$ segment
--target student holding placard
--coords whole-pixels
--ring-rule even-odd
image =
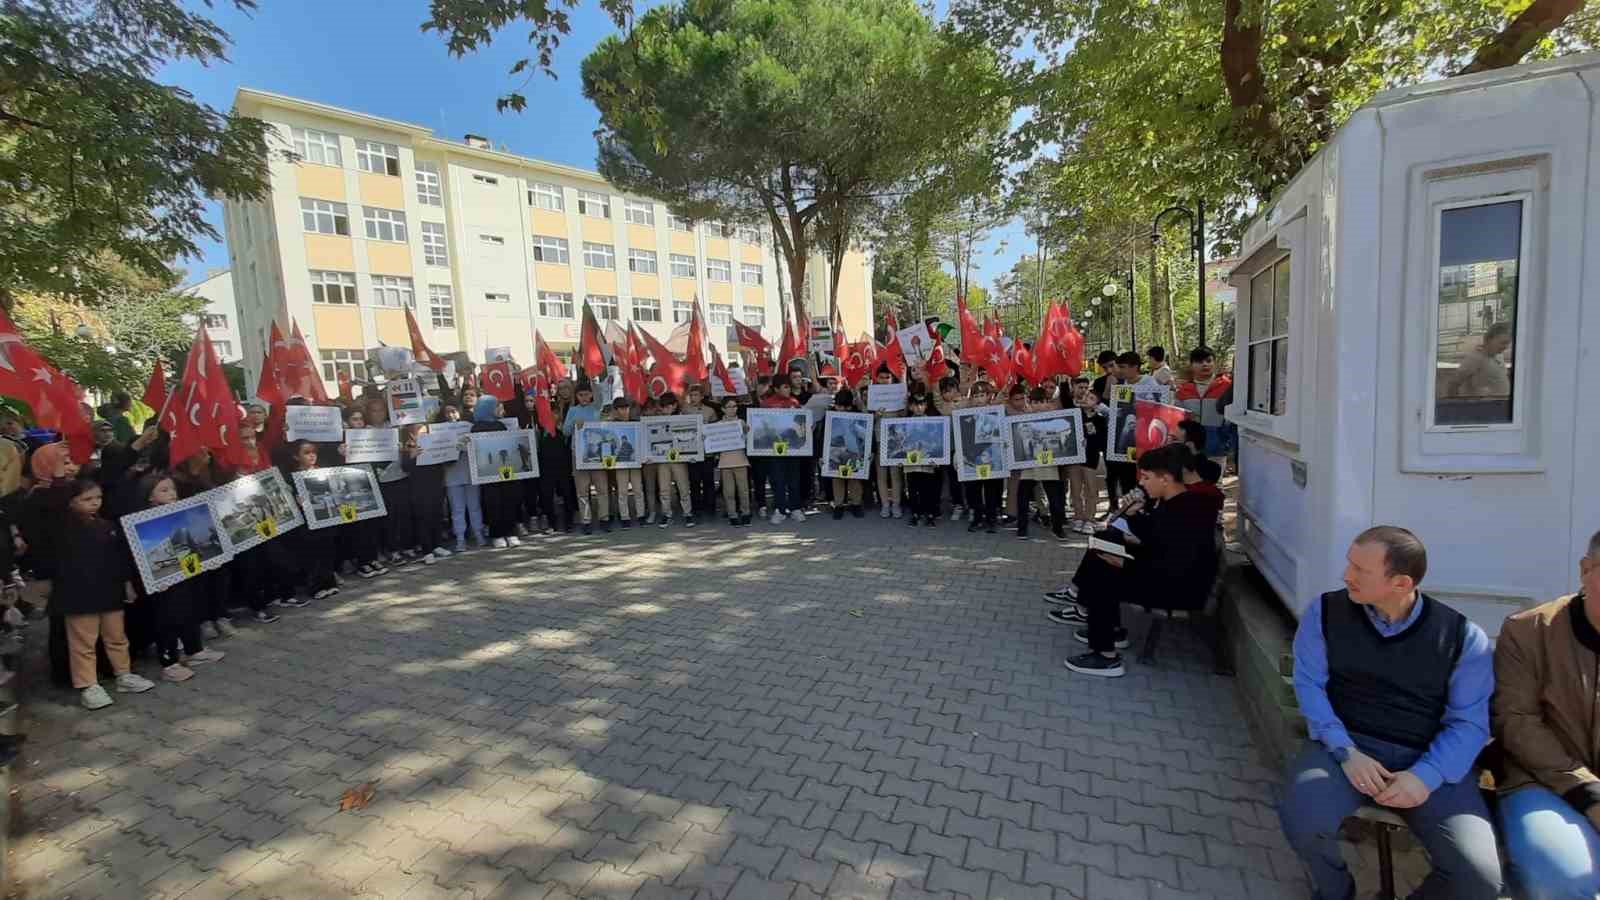
[[[899,466],[885,466],[880,461],[877,466],[876,484],[880,505],[880,514],[882,518],[901,518],[901,498],[903,487],[903,475]],[[895,384],[895,378],[887,363],[879,366],[874,376],[874,384],[879,385]],[[874,430],[879,431],[878,419],[904,416],[904,409],[900,410],[882,411],[874,410],[877,418],[874,423]]]
[[[610,529],[609,495],[610,491],[610,473],[604,469],[582,470],[574,468],[574,475],[577,503],[583,525],[583,534],[591,534],[596,524],[606,531]],[[566,410],[561,431],[569,441],[574,439],[574,433],[586,423],[600,420],[605,400],[597,397],[592,383],[586,381],[576,386],[572,405]],[[591,501],[590,492],[594,488],[595,497]]]
[[[1005,479],[996,477],[969,481],[965,486],[967,505],[972,519],[967,532],[972,533],[982,528],[988,533],[995,533],[1002,501],[1002,491],[1006,483]],[[994,405],[993,387],[986,381],[979,380],[972,383],[969,399],[961,404],[962,407],[981,407]]]
[[[657,469],[660,511],[658,527],[665,528],[670,526],[672,518],[672,500],[674,484],[686,527],[696,527],[694,508],[691,493],[689,464],[681,461],[659,462]],[[674,392],[668,391],[659,396],[657,416],[675,416],[681,414],[678,399]]]
[[[493,548],[498,549],[520,546],[521,542],[515,534],[521,487],[512,481],[479,485],[484,523]],[[499,400],[487,395],[479,397],[473,412],[472,434],[508,430],[499,417]]]
[[[774,456],[765,458],[767,470],[773,488],[771,524],[778,525],[791,516],[796,523],[805,522],[803,509],[798,505],[800,491],[797,482],[800,467],[808,464],[809,460],[803,457],[798,459]],[[793,395],[793,387],[790,380],[775,380],[771,390],[762,400],[761,407],[765,409],[801,409],[801,403]]]
[[[730,525],[750,525],[752,521],[750,473],[750,461],[742,442],[738,448],[722,450],[717,455],[717,468],[722,480],[723,507]],[[739,418],[740,408],[736,398],[728,395],[721,403],[721,421],[742,423]],[[740,430],[747,431],[747,425]]]
[[[646,524],[647,503],[646,488],[641,469],[615,469],[613,479],[617,496],[618,511],[621,527],[628,528],[636,521],[641,528]],[[612,402],[611,421],[634,421],[636,408],[634,402],[626,396],[619,396]],[[630,516],[629,497],[632,498],[632,515]]]
[[[715,461],[704,454],[701,459],[688,463],[691,502],[694,515],[714,516],[716,509]],[[717,421],[716,409],[706,403],[701,385],[691,383],[686,389],[686,397],[682,414],[700,416],[702,424]]]
[[[223,652],[204,649],[200,623],[213,586],[206,577],[215,573],[200,573],[192,577],[185,578],[148,598],[153,607],[156,636],[164,680],[178,682],[189,680],[195,675],[190,666],[208,664],[225,658]],[[143,501],[143,509],[151,509],[176,502],[179,498],[179,491],[172,477],[159,473],[145,476],[138,484],[138,495]]]
[[[339,544],[325,535],[315,537],[310,528],[305,526],[286,533],[282,539],[287,556],[299,564],[298,572],[312,600],[323,600],[340,593],[334,573],[338,558]],[[294,483],[293,473],[310,471],[318,467],[319,456],[317,445],[308,440],[289,441],[280,447],[275,455],[277,464],[284,475],[286,483]],[[308,604],[296,597],[274,605],[301,607]]]
[[[939,517],[939,508],[942,484],[937,465],[914,465],[908,463],[898,467],[903,471],[908,501],[911,510],[908,525],[915,526],[921,524],[937,526]],[[907,396],[907,417],[916,418],[937,415],[930,395],[919,392]]]
[[[419,463],[422,454],[421,437],[423,426],[409,425],[402,428],[401,449],[401,463],[407,472],[413,523],[412,528],[414,545],[421,553],[420,561],[425,565],[450,557],[451,552],[444,547],[445,536],[442,527],[445,511],[444,465],[423,465]]]
[[[831,483],[832,511],[834,520],[841,520],[847,508],[855,518],[863,518],[863,480],[848,476],[833,476],[828,479]],[[853,413],[858,411],[854,392],[848,388],[842,388],[835,393],[831,407],[831,411]],[[822,454],[832,453],[832,448],[821,441],[817,441],[823,445]],[[824,435],[828,426],[824,421]]]

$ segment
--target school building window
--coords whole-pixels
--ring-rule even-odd
[[[441,180],[437,163],[418,161],[415,166],[415,179],[419,204],[438,207],[442,206],[442,199]]]
[[[741,280],[744,284],[755,285],[761,285],[763,282],[763,271],[762,266],[755,264],[743,263],[741,266]]]
[[[484,233],[480,233],[479,237],[482,244],[498,247],[503,247],[505,243],[504,237],[499,235]]]
[[[587,296],[587,300],[597,319],[603,321],[614,320],[619,317],[619,311],[618,298],[614,295],[599,295],[591,294]]]
[[[695,227],[693,220],[687,217],[674,214],[669,214],[669,226],[671,230],[688,233],[692,233]]]
[[[446,243],[445,228],[442,223],[423,222],[421,228],[424,260],[427,265],[447,266],[449,262]]]
[[[653,226],[655,221],[653,204],[648,201],[641,201],[629,199],[624,199],[624,206],[625,220],[630,223],[646,226]]]
[[[632,320],[646,322],[661,322],[662,314],[660,300],[656,298],[648,298],[634,297],[632,301]]]
[[[562,190],[559,186],[546,183],[534,182],[528,191],[528,201],[530,206],[553,211],[564,211],[564,202]]]
[[[350,232],[348,210],[347,204],[307,198],[301,198],[300,203],[305,231],[324,234],[348,236]]]
[[[754,245],[761,245],[763,241],[761,229],[758,227],[740,226],[738,230],[740,240],[746,243]]]
[[[613,245],[585,241],[583,245],[583,253],[585,266],[598,269],[615,269],[615,254]]]
[[[754,327],[759,328],[765,326],[765,308],[760,306],[743,306],[742,311],[743,316],[742,323]]]
[[[547,236],[535,235],[533,239],[533,253],[536,262],[569,264],[569,245],[566,239]]]
[[[202,314],[202,321],[205,327],[212,329],[226,329],[228,325],[227,315],[223,314],[208,314]]]
[[[429,308],[432,325],[436,328],[455,328],[453,297],[451,287],[446,285],[429,285]]]
[[[692,316],[693,305],[691,301],[674,300],[672,308],[674,323],[679,323],[688,322]]]
[[[219,357],[225,359],[233,355],[233,349],[230,341],[222,340],[218,341],[213,341],[213,345]]]
[[[356,140],[358,166],[361,170],[376,174],[396,176],[400,175],[400,167],[398,149],[394,144],[361,140]]]
[[[708,317],[711,324],[725,326],[731,324],[733,311],[733,305],[711,303],[709,306]]]
[[[577,193],[579,214],[599,218],[610,219],[610,199],[608,195],[601,193],[579,190]]]
[[[721,259],[707,258],[706,263],[706,277],[708,281],[723,282],[731,282],[732,272],[730,261]]]
[[[292,135],[296,154],[302,162],[313,163],[337,167],[342,166],[339,135],[315,129],[293,128]]]
[[[485,292],[484,297],[486,302],[495,303],[504,303],[509,304],[511,300],[509,293],[499,292]]]
[[[371,207],[363,207],[366,238],[373,240],[404,242],[408,240],[405,213],[402,211]]]
[[[366,367],[364,350],[322,349],[320,353],[324,381],[338,381],[340,373],[344,373],[353,383],[366,380]]]
[[[669,258],[671,274],[675,277],[695,278],[696,274],[696,267],[695,258],[690,255],[672,253]]]
[[[657,254],[653,251],[649,250],[629,249],[629,271],[644,274],[654,274],[658,273]]]
[[[409,277],[382,275],[372,275],[371,279],[373,287],[373,303],[377,306],[395,308],[414,308],[414,299],[413,280]]]
[[[565,292],[540,291],[538,295],[539,315],[546,317],[561,318],[574,318],[574,307],[573,294]]]
[[[479,173],[475,173],[472,177],[474,182],[488,186],[496,186],[500,183],[497,177],[492,176]]]
[[[309,273],[312,287],[313,302],[320,303],[354,305],[358,303],[357,296],[356,279],[353,273],[330,271],[311,270]]]
[[[1250,286],[1248,349],[1249,361],[1248,406],[1250,410],[1276,416],[1284,415],[1287,407],[1289,341],[1290,283],[1290,258],[1286,256],[1252,276]]]

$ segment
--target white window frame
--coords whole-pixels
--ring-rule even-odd
[[[579,189],[577,193],[578,211],[580,215],[604,219],[611,219],[611,207],[610,196],[607,194]]]
[[[442,181],[437,163],[429,161],[416,161],[414,171],[418,203],[425,206],[442,207]]]
[[[728,304],[709,303],[707,317],[710,325],[725,326],[731,325],[735,306]]]
[[[654,204],[648,201],[642,201],[624,198],[624,213],[625,219],[628,223],[653,227],[655,223],[655,217]]]
[[[401,172],[399,150],[397,145],[384,142],[356,139],[357,161],[359,170],[374,174],[393,176],[399,176]]]
[[[758,329],[764,327],[766,323],[765,320],[766,310],[764,306],[745,306],[740,310],[745,318],[741,320],[742,323]]]
[[[563,189],[558,185],[536,181],[531,183],[528,192],[528,201],[530,206],[557,212],[563,212],[565,208]]]
[[[679,324],[690,321],[692,317],[693,307],[693,302],[685,300],[675,300],[672,301],[672,308],[673,324]]]
[[[227,315],[218,313],[203,313],[201,316],[203,325],[209,329],[227,329],[228,325]]]
[[[662,322],[661,302],[659,298],[633,297],[631,301],[631,314],[632,320],[642,322]]]
[[[366,380],[366,356],[364,350],[338,349],[320,349],[319,354],[319,362],[322,369],[322,379],[332,383],[338,381],[338,374],[341,370],[349,372],[351,382],[362,382]]]
[[[488,233],[480,233],[479,236],[480,243],[490,246],[499,247],[504,247],[506,242],[504,237],[500,235]]]
[[[414,280],[408,276],[399,276],[374,274],[370,276],[372,305],[380,308],[415,309]]]
[[[1245,355],[1251,362],[1251,370],[1244,386],[1246,407],[1258,415],[1277,417],[1288,416],[1291,412],[1288,383],[1283,384],[1284,412],[1272,412],[1276,399],[1274,371],[1266,372],[1267,409],[1263,410],[1251,406],[1252,398],[1251,381],[1255,378],[1253,349],[1266,344],[1269,348],[1281,341],[1287,349],[1291,363],[1295,360],[1292,338],[1293,321],[1292,284],[1295,272],[1291,253],[1281,251],[1252,273],[1248,307],[1244,307],[1245,337]],[[1265,275],[1274,292],[1272,312],[1276,312],[1278,301],[1276,294],[1278,280],[1276,274],[1277,267],[1285,263],[1289,265],[1291,289],[1288,300],[1289,314],[1281,334],[1270,321],[1267,335],[1259,336],[1253,332],[1253,310],[1257,301],[1254,282]]]
[[[379,207],[363,206],[364,234],[368,240],[404,243],[409,241],[406,216],[403,210],[396,210]]]
[[[291,132],[296,154],[300,162],[342,168],[342,157],[340,137],[337,133],[311,128],[292,128]]]
[[[615,245],[596,242],[583,241],[583,256],[585,267],[589,268],[609,270],[615,270],[616,266]]]
[[[569,292],[547,291],[540,290],[538,294],[538,309],[540,317],[570,319],[575,318],[575,308],[573,294]]]
[[[617,295],[608,295],[588,294],[586,300],[598,321],[613,321],[620,318],[620,303]]]
[[[1307,255],[1305,238],[1308,209],[1303,206],[1282,218],[1283,223],[1232,270],[1230,281],[1236,290],[1235,311],[1238,322],[1234,368],[1235,400],[1227,409],[1230,419],[1244,427],[1291,444],[1298,444],[1299,425],[1307,398],[1311,396],[1305,356],[1306,335],[1312,330],[1307,315],[1308,270],[1314,267]],[[1277,416],[1251,411],[1248,406],[1250,363],[1248,349],[1251,278],[1283,258],[1286,252],[1290,257],[1290,314],[1288,326],[1291,367],[1285,403],[1286,415]]]
[[[566,265],[570,264],[570,256],[569,243],[567,239],[543,235],[534,235],[532,239],[535,262]]]
[[[309,279],[312,286],[311,302],[329,305],[359,305],[359,294],[355,273],[327,270],[309,270]],[[340,300],[330,300],[330,289],[339,291]],[[317,286],[322,286],[322,299],[317,299]]]
[[[740,279],[743,284],[760,286],[764,283],[764,268],[759,264],[741,263],[740,272]],[[749,276],[754,275],[753,279]]]
[[[634,248],[630,248],[628,252],[628,267],[630,272],[641,274],[658,274],[658,256],[654,250],[646,250]]]
[[[511,301],[511,295],[506,292],[484,292],[484,301],[490,303],[502,303],[509,304]]]
[[[424,262],[428,265],[445,267],[449,265],[448,247],[445,227],[443,223],[421,222],[420,228]]]
[[[214,340],[212,343],[215,350],[220,358],[225,359],[233,355],[232,341],[225,340]]]
[[[350,237],[349,209],[346,203],[301,197],[300,202],[304,231],[313,233]],[[325,231],[322,226],[325,218],[329,228]],[[341,219],[344,224],[343,230],[338,229]]]
[[[499,182],[498,177],[482,173],[475,173],[471,176],[473,181],[487,186],[498,186]]]
[[[1485,160],[1442,171],[1413,171],[1411,197],[1418,198],[1413,205],[1405,258],[1428,261],[1426,266],[1408,267],[1403,355],[1411,377],[1404,378],[1401,470],[1426,473],[1537,472],[1547,468],[1535,416],[1544,393],[1541,366],[1529,349],[1542,346],[1538,324],[1545,314],[1544,292],[1548,219],[1552,201],[1548,191],[1550,158],[1521,156]],[[1523,203],[1513,350],[1512,421],[1508,423],[1441,425],[1435,423],[1440,238],[1442,213],[1446,210],[1514,201]]]
[[[759,246],[763,244],[763,232],[759,227],[745,226],[739,226],[738,231],[739,239],[745,243]]]
[[[669,257],[669,267],[672,277],[689,278],[696,278],[698,267],[694,255],[671,253]],[[690,271],[684,272],[679,270],[679,266],[687,266]]]
[[[455,328],[454,302],[452,288],[448,285],[429,284],[429,310],[431,322],[434,328],[447,328],[451,329]]]
[[[707,282],[732,283],[732,264],[731,260],[707,257],[705,261],[706,270],[705,275]]]
[[[669,213],[668,220],[670,230],[686,233],[693,233],[695,229],[695,224],[693,220],[688,217]]]

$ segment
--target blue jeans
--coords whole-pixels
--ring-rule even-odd
[[[479,485],[447,485],[447,493],[451,512],[453,532],[457,542],[462,542],[469,533],[477,540],[485,539],[485,530],[479,489]],[[467,531],[470,516],[471,532]]]
[[[1535,785],[1519,789],[1498,799],[1497,808],[1509,855],[1510,883],[1518,889],[1516,896],[1533,900],[1554,900],[1558,898],[1578,898],[1592,900],[1600,890],[1600,871],[1596,868],[1600,857],[1600,837],[1587,817],[1547,788]]]
[[[1460,782],[1441,784],[1422,805],[1409,809],[1395,809],[1427,851],[1433,869],[1410,898],[1418,900],[1496,900],[1503,882],[1495,834],[1475,777],[1470,774]],[[1290,766],[1279,818],[1287,839],[1309,871],[1317,900],[1349,900],[1354,897],[1354,883],[1339,851],[1340,822],[1371,800],[1353,787],[1340,766],[1320,743],[1310,740]],[[1420,757],[1419,751],[1353,734],[1357,747],[1395,774],[1407,769]]]

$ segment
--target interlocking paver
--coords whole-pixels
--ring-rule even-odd
[[[1211,676],[1205,650],[1181,629],[1168,636],[1159,669],[1132,665],[1128,679],[1091,682],[1062,673],[1059,659],[1075,646],[1063,629],[1040,629],[1037,592],[1077,560],[1082,543],[892,528],[874,519],[734,532],[719,528],[530,541],[526,550],[471,554],[374,581],[221,644],[229,658],[190,683],[119,699],[113,708],[88,716],[49,688],[31,702],[36,726],[15,778],[30,831],[16,840],[17,870],[37,896],[114,897],[166,894],[320,897],[336,889],[376,897],[752,896],[1028,896],[1054,888],[1057,897],[1284,896],[1305,891],[1270,809],[1278,774],[1255,759],[1227,681]],[[378,793],[365,811],[337,812],[344,789],[375,779]]]

